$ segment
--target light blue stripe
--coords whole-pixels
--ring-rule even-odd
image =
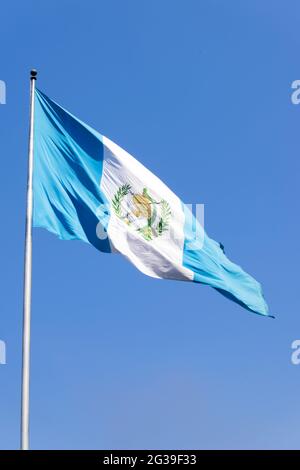
[[[99,220],[103,227],[107,228],[109,217],[109,205],[100,187],[102,174],[104,149],[101,135],[82,122],[37,90],[35,98],[34,149],[34,172],[33,177],[34,203],[33,226],[45,228],[64,240],[77,239],[90,243],[98,249],[105,252],[111,251],[108,239],[100,240],[97,235],[96,231]]]
[[[249,310],[262,315],[268,316],[268,307],[264,299],[260,284],[252,277],[245,272],[237,265],[231,262],[225,255],[219,243],[216,242],[208,237],[199,223],[186,205],[183,205],[185,220],[184,232],[185,236],[183,255],[183,265],[193,271],[194,275],[194,282],[196,282],[208,285],[218,290],[222,294]]]

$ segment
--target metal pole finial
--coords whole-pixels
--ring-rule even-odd
[[[35,79],[36,81],[37,75],[37,71],[36,69],[32,69],[30,73],[31,79]]]

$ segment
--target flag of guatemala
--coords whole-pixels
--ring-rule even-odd
[[[35,96],[33,202],[34,206],[33,223],[34,227],[43,227],[64,240],[78,239],[89,243],[102,252],[122,254],[142,272],[150,277],[197,282],[211,286],[230,299],[253,312],[268,316],[268,308],[263,296],[260,284],[225,256],[222,246],[208,237],[203,227],[188,208],[164,183],[122,148],[85,124],[37,90]]]

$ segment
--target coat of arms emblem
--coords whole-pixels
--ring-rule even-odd
[[[148,188],[144,187],[141,193],[134,193],[130,184],[127,183],[119,187],[112,200],[112,205],[114,212],[118,218],[124,221],[129,226],[141,234],[145,240],[150,241],[157,237],[161,236],[168,231],[170,219],[172,214],[169,203],[163,199],[158,201],[153,198],[150,194]]]

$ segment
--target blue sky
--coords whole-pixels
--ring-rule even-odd
[[[227,255],[259,280],[276,321],[251,314],[209,288],[195,284],[154,280],[141,274],[121,256],[102,254],[82,242],[62,242],[44,230],[34,229],[31,397],[31,445],[33,449],[232,448],[300,448],[299,366],[291,365],[291,341],[300,338],[299,289],[299,139],[300,107],[291,104],[291,82],[300,78],[299,49],[300,6],[296,0],[280,1],[163,0],[61,1],[12,1],[1,5],[1,59],[0,78],[7,84],[7,104],[0,107],[1,198],[0,338],[7,344],[7,365],[0,365],[0,449],[18,448],[19,440],[23,258],[29,95],[29,71],[33,66],[39,70],[38,87],[84,121],[118,143],[166,182],[185,203],[205,203],[206,232],[225,245]]]

